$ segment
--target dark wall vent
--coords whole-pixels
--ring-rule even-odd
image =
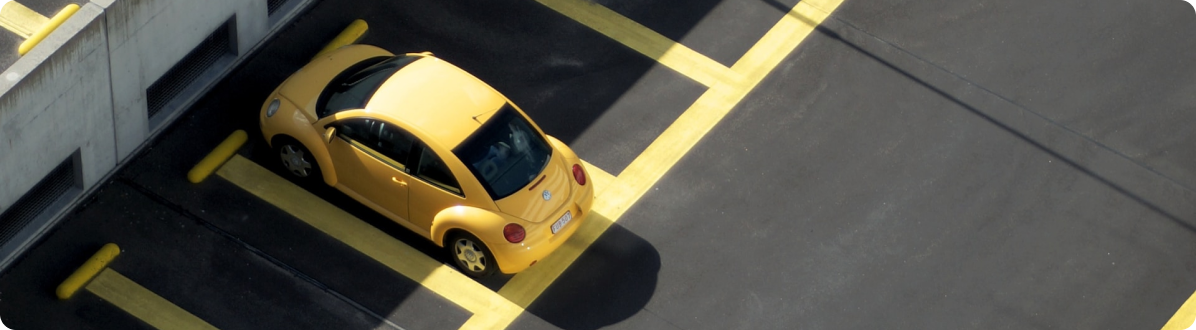
[[[235,56],[235,50],[232,38],[232,26],[236,20],[230,20],[225,24],[221,25],[181,60],[156,81],[147,88],[147,102],[148,116],[152,118],[189,87],[202,75],[211,68],[217,61],[226,56]]]
[[[72,156],[61,163],[21,198],[0,216],[0,245],[4,244],[13,239],[16,234],[45,212],[54,204],[66,196],[68,192],[79,193],[79,179],[77,175],[75,156]]]
[[[288,2],[288,0],[267,0],[268,15],[272,16]]]

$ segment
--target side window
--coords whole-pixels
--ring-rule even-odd
[[[336,134],[341,137],[347,140],[351,140],[364,145],[369,145],[371,142],[368,132],[373,120],[355,119],[357,118],[344,120],[338,123]]]
[[[394,162],[400,170],[407,171],[406,166],[414,139],[410,134],[392,124],[373,119],[355,119],[342,120],[338,125],[337,135],[347,140],[353,145],[377,158],[388,158],[383,160]]]
[[[374,121],[377,126],[377,136],[375,144],[371,147],[391,159],[401,164],[406,165],[414,140],[410,134],[394,125],[380,121]]]
[[[455,194],[461,195],[462,192],[457,181],[451,172],[439,157],[433,152],[427,148],[423,147],[418,149],[422,150],[417,168],[415,174],[417,177]]]

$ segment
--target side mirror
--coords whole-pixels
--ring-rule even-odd
[[[336,127],[330,127],[326,129],[326,130],[323,137],[325,142],[330,144],[335,135]]]

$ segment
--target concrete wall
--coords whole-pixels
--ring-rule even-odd
[[[271,19],[267,14],[267,0],[94,0],[83,5],[80,10],[40,44],[0,75],[0,214],[8,209],[58,164],[77,154],[77,173],[81,191],[88,191],[112,172],[128,157],[177,117],[179,113],[224,75],[250,51],[313,0],[292,0]],[[221,62],[186,93],[174,101],[152,123],[147,116],[146,89],[217,28],[234,17],[235,21],[234,36],[236,55],[230,60]],[[4,268],[30,242],[52,225],[85,194],[75,193],[72,200],[59,206],[21,232],[23,236],[0,244],[0,268]]]
[[[84,188],[90,187],[116,165],[113,118],[108,64],[110,60],[107,48],[102,9],[92,4],[84,6],[58,30],[0,75],[0,145],[0,172],[4,176],[0,183],[0,210],[5,210],[58,164],[78,150],[81,157],[81,175]]]
[[[266,1],[226,0],[156,0],[124,0],[113,3],[107,10],[108,46],[112,59],[112,78],[114,82],[112,90],[116,123],[116,153],[118,158],[125,158],[144,141],[151,130],[165,126],[158,123],[150,123],[147,116],[146,89],[213,31],[235,16],[235,49],[240,56],[265,37],[268,26]]]

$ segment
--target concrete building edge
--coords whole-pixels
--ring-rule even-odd
[[[163,131],[189,110],[191,106],[248,58],[259,51],[262,46],[274,38],[290,22],[308,10],[318,0],[293,0],[294,4],[281,8],[276,20],[267,16],[269,26],[265,35],[256,43],[241,53],[232,61],[219,70],[215,78],[208,82],[193,95],[179,104],[178,110],[166,115],[156,127],[151,127],[144,140],[122,160],[119,156],[116,165],[94,181],[89,186],[84,183],[82,189],[77,187],[67,193],[59,200],[55,202],[41,215],[20,231],[17,236],[0,247],[0,276],[4,275],[14,265],[19,262],[27,251],[38,243],[57,226],[68,215],[118,171],[128,164],[126,160],[139,154]],[[102,13],[106,8],[105,3],[110,5],[113,1],[94,1],[85,5],[81,11],[95,5]],[[33,66],[40,65],[48,59],[49,56],[29,59],[38,61]],[[14,85],[0,87],[0,95],[14,87]],[[26,56],[38,53],[37,47]],[[184,177],[185,173],[180,173],[180,177]],[[113,148],[112,153],[118,152]]]

